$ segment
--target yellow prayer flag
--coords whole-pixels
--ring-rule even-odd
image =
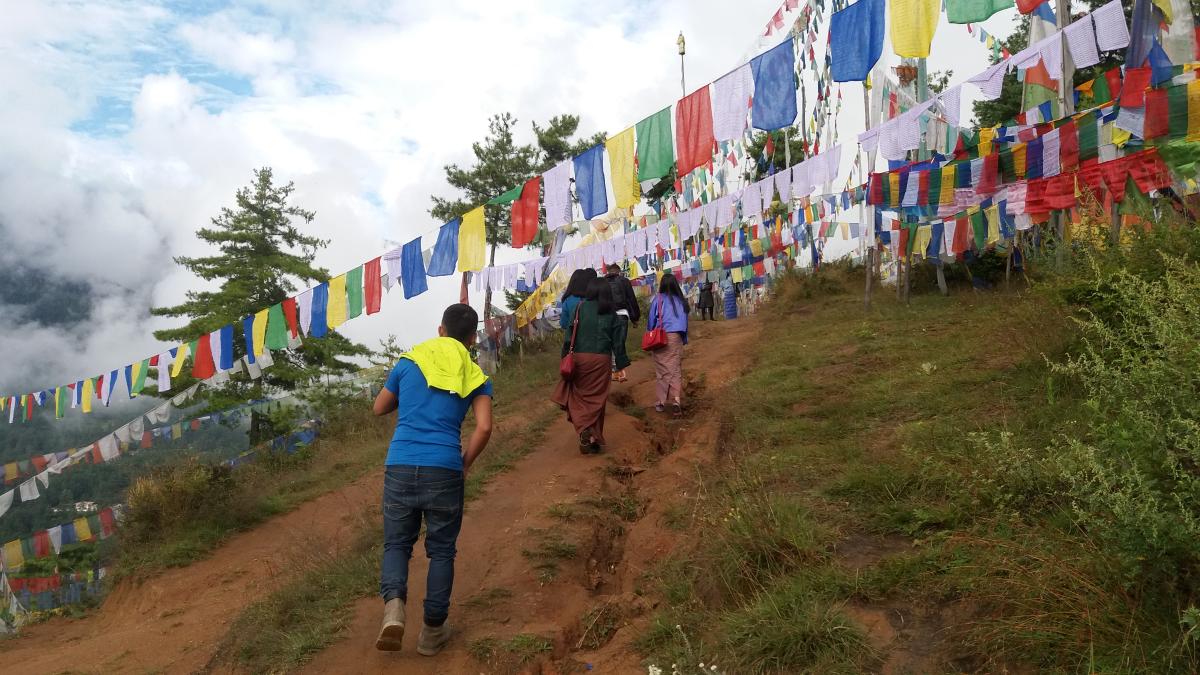
[[[925,256],[932,239],[932,229],[931,225],[921,225],[917,228],[913,248],[913,253],[922,257]]]
[[[996,129],[991,127],[987,127],[979,129],[979,141],[978,146],[979,156],[982,157],[991,154],[993,141],[996,133]]]
[[[901,201],[900,188],[900,177],[898,172],[890,172],[888,175],[890,199],[891,203],[890,206],[894,206],[899,205]]]
[[[187,358],[189,354],[189,347],[187,343],[182,343],[177,349],[173,364],[171,366],[171,377],[179,377],[183,370]],[[164,364],[160,364],[162,367]]]
[[[10,462],[4,465],[4,482],[10,482],[15,481],[19,475],[19,468],[17,462]]]
[[[1173,24],[1173,15],[1172,4],[1170,0],[1153,0],[1153,4],[1161,10],[1163,14],[1166,24]]]
[[[713,271],[713,263],[711,255],[701,255],[700,258],[701,263],[701,267],[703,271]]]
[[[77,539],[81,542],[89,540],[93,537],[86,517],[74,519],[75,532]]]
[[[634,130],[632,127],[607,140],[605,146],[610,161],[611,175],[616,207],[622,209],[636,205],[640,200],[640,188],[637,177],[637,170],[635,164],[635,145]]]
[[[95,384],[93,378],[89,378],[83,381],[83,389],[81,393],[81,402],[82,412],[86,414],[92,412],[92,401]]]
[[[999,242],[1001,237],[999,228],[1000,220],[999,207],[995,204],[986,209],[985,214],[987,222],[987,245],[991,246]]]
[[[891,37],[894,50],[898,56],[912,58],[923,58],[929,56],[931,42],[940,17],[941,0],[890,0]]]
[[[1188,117],[1187,134],[1186,139],[1189,141],[1195,141],[1200,140],[1200,79],[1188,82],[1186,91],[1187,93]]]
[[[742,267],[734,267],[731,271],[731,276],[733,283],[739,283],[743,281],[742,272]]]
[[[458,268],[460,272],[482,270],[485,264],[486,242],[486,235],[484,221],[484,207],[480,206],[464,215],[459,229]]]
[[[328,287],[329,296],[327,310],[327,326],[332,330],[343,324],[347,320],[348,304],[346,289],[346,277],[344,273],[330,279]],[[264,332],[266,322],[264,317]],[[257,320],[256,322],[256,333],[257,331]]]
[[[18,539],[9,542],[4,545],[3,549],[5,566],[10,569],[15,569],[20,567],[25,563],[21,549],[21,541]]]
[[[263,353],[265,346],[266,333],[269,311],[269,309],[264,309],[254,314],[252,333],[252,337],[254,356],[257,357]],[[332,306],[332,280],[329,285],[330,291],[330,299],[329,306]],[[344,301],[344,291],[343,293],[343,303]]]
[[[753,257],[761,257],[763,254],[763,250],[761,240],[757,239],[751,239],[750,244],[751,252]]]
[[[1130,132],[1113,125],[1112,128],[1112,140],[1114,145],[1121,147],[1128,143],[1132,136]],[[1189,110],[1189,127],[1191,120],[1191,114]]]
[[[1015,170],[1018,177],[1024,178],[1026,173],[1027,143],[1019,143],[1012,146],[1012,153],[1014,161]]]
[[[943,205],[955,203],[955,187],[957,183],[957,179],[956,175],[958,166],[955,164],[950,164],[942,169],[940,188],[940,193],[938,196],[938,203]]]
[[[850,240],[849,231],[849,224],[845,222],[839,223],[839,229],[843,240]]]

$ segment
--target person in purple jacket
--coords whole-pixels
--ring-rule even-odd
[[[683,346],[687,343],[689,306],[676,277],[670,272],[663,274],[658,293],[653,297],[648,311],[647,330],[653,330],[661,324],[667,333],[667,345],[652,352],[655,369],[657,398],[655,410],[662,413],[669,400],[674,416],[682,415],[682,364]]]

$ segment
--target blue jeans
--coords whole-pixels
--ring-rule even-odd
[[[407,602],[409,563],[424,520],[426,530],[425,547],[429,561],[424,616],[426,622],[432,625],[442,625],[448,615],[453,581],[457,538],[461,529],[464,500],[464,477],[462,472],[438,467],[395,465],[386,467],[383,494],[384,544],[380,592],[385,602],[397,597]]]

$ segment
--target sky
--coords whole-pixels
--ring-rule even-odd
[[[178,323],[150,316],[149,308],[181,302],[186,291],[205,287],[171,258],[211,252],[194,234],[232,200],[257,167],[272,166],[277,182],[295,182],[294,203],[317,213],[311,233],[331,241],[316,262],[338,274],[440,225],[429,216],[430,195],[455,196],[443,177],[446,163],[471,164],[471,143],[485,137],[489,116],[507,110],[519,119],[525,141],[533,138],[528,124],[568,112],[582,115],[581,133],[619,132],[679,98],[677,34],[686,34],[688,90],[718,77],[780,40],[760,37],[777,0],[632,0],[487,2],[395,0],[162,0],[9,0],[0,30],[0,189],[0,392],[17,394],[97,375],[171,347],[154,340],[152,332]],[[388,296],[381,313],[347,323],[342,332],[373,347],[389,333],[408,346],[434,334],[441,309],[457,298],[457,283],[452,277],[431,280],[431,291],[410,301]],[[954,68],[956,83],[987,67],[987,51],[961,27],[942,22],[929,69]],[[847,83],[839,128],[848,167],[862,123],[862,86]],[[1015,9],[983,24],[991,33],[1008,35]],[[513,252],[505,260],[533,257]]]

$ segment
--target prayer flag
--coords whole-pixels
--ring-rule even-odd
[[[269,308],[266,319],[265,345],[267,349],[277,350],[286,348],[289,342],[288,333],[283,307],[281,303],[277,303]]]
[[[486,252],[486,234],[484,218],[484,207],[480,206],[464,215],[458,231],[459,236],[458,247],[458,270],[462,272],[482,270],[485,264]]]
[[[364,268],[366,313],[370,315],[379,312],[381,307],[382,283],[380,265],[380,258],[377,257],[365,263]],[[454,251],[454,264],[457,264],[458,230],[458,225],[460,221],[456,218],[452,236]],[[437,257],[435,248],[435,258]],[[295,330],[292,335],[295,336]]]
[[[744,64],[737,69],[713,83],[711,94],[714,110],[714,135],[717,141],[730,141],[739,139],[744,135],[747,125],[747,120],[753,88],[753,78],[750,64]],[[736,164],[733,153],[728,156]]]
[[[830,22],[831,76],[834,82],[864,81],[881,55],[884,35],[884,0],[859,0],[844,9],[833,13]],[[958,2],[969,2],[987,4],[994,2],[1008,2],[1010,7],[1013,0],[958,0]]]
[[[524,183],[520,197],[512,203],[511,218],[511,232],[510,241],[513,248],[518,249],[523,249],[534,241],[537,236],[539,221],[539,204],[541,180],[541,176],[535,176]]]
[[[458,253],[461,219],[456,218],[441,227],[432,253],[427,271],[427,276],[447,276],[453,274],[458,263]],[[368,315],[379,311],[378,294],[376,298],[375,310],[371,311],[370,296],[371,272],[365,271],[366,281],[368,285]],[[376,289],[380,285],[378,280],[379,262],[376,258],[375,265]]]
[[[669,106],[638,123],[635,128],[639,177],[643,180],[657,179],[668,175],[674,163],[674,156],[671,132],[671,111]]]
[[[264,309],[254,314],[252,327],[253,335],[253,354],[257,359],[263,352],[265,347],[269,309]]]
[[[797,113],[794,42],[790,36],[786,41],[753,59],[751,63],[755,86],[751,117],[754,128],[771,131],[790,126],[796,121]],[[704,96],[706,102],[708,97],[706,92]]]
[[[940,14],[940,0],[890,0],[891,34],[893,49],[898,56],[912,58],[923,58],[929,56],[931,42],[936,29]]]
[[[641,198],[641,193],[635,161],[635,141],[633,128],[629,128],[606,141],[605,145],[609,158],[616,208],[626,209],[637,204]]]
[[[417,237],[403,246],[401,259],[404,294],[405,298],[409,299],[425,292],[428,288],[421,249],[421,238]]]
[[[295,338],[299,336],[299,329],[296,299],[290,296],[281,303],[287,329],[290,337]],[[378,266],[378,258],[374,260]]]
[[[329,300],[329,283],[322,283],[312,289],[310,312],[310,329],[309,336],[322,339],[327,333],[327,311]],[[252,355],[248,360],[253,363]]]
[[[248,363],[255,363],[256,351],[254,347],[254,316],[250,315],[243,318],[243,339],[246,351],[246,358]]]
[[[597,145],[574,158],[574,169],[576,180],[576,192],[585,219],[592,219],[607,212],[608,208],[604,172],[604,145]]]
[[[493,198],[486,202],[487,205],[507,205],[512,203],[520,197],[523,185],[519,185],[512,188],[498,196]]]
[[[363,306],[363,267],[360,265],[346,273],[346,294],[347,300],[348,318],[356,318],[362,314]]]
[[[675,124],[678,170],[680,176],[688,173],[698,167],[706,165],[712,158],[715,143],[709,87],[707,85],[678,101],[675,114]],[[578,183],[578,165],[577,167],[577,185]],[[758,96],[756,92],[756,105]]]
[[[948,22],[956,24],[967,24],[984,21],[996,13],[1010,8],[1014,6],[1013,0],[946,0],[946,11]]]
[[[330,279],[328,283],[329,297],[327,311],[327,325],[330,330],[335,329],[344,323],[347,319],[346,277],[344,273]],[[258,339],[256,334],[255,342],[257,346]],[[262,352],[256,351],[256,355]]]

